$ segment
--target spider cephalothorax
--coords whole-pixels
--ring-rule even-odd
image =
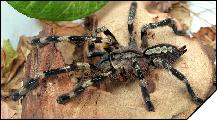
[[[142,27],[141,32],[141,36],[142,44],[140,48],[136,45],[133,25],[135,18],[137,6],[137,2],[132,2],[129,12],[128,23],[129,39],[129,43],[128,47],[121,46],[117,41],[114,35],[104,26],[100,28],[96,29],[92,36],[50,36],[43,38],[35,38],[29,42],[33,45],[46,45],[46,44],[64,41],[76,42],[77,43],[88,42],[88,47],[89,51],[88,56],[89,58],[100,57],[100,60],[92,64],[80,62],[71,64],[61,68],[53,69],[46,71],[37,73],[34,77],[29,79],[23,87],[17,91],[11,94],[12,100],[17,100],[35,88],[39,85],[39,79],[40,79],[67,72],[74,71],[81,69],[89,69],[93,71],[97,71],[92,78],[83,81],[79,81],[72,91],[62,95],[57,98],[57,102],[60,104],[64,104],[68,102],[73,98],[80,95],[84,92],[86,88],[107,79],[113,79],[113,75],[114,76],[120,75],[126,78],[131,79],[138,79],[140,82],[140,86],[143,98],[146,106],[149,111],[154,111],[154,107],[151,101],[145,76],[149,73],[149,66],[153,66],[156,68],[162,68],[166,69],[172,73],[176,77],[184,83],[193,101],[197,104],[200,104],[204,101],[197,96],[192,89],[186,77],[176,69],[172,67],[172,64],[186,52],[186,46],[179,48],[175,46],[168,44],[159,44],[154,46],[148,47],[147,44],[147,35],[148,29],[154,29],[158,27],[168,26],[171,27],[176,35],[184,35],[184,32],[177,30],[177,28],[174,20],[168,18],[159,22],[146,24]],[[95,43],[104,43],[104,51],[99,51],[95,49]],[[97,33],[102,32],[109,38],[97,37]],[[129,75],[134,77],[125,77],[125,76]]]

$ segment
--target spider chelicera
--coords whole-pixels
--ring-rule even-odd
[[[171,27],[176,35],[185,35],[185,33],[181,31],[177,30],[175,21],[170,18],[154,23],[149,23],[144,25],[141,30],[141,36],[142,44],[140,49],[136,44],[133,23],[135,18],[137,6],[137,2],[132,2],[129,11],[128,21],[129,41],[128,47],[121,46],[117,41],[114,35],[105,27],[97,28],[95,32],[90,36],[50,36],[42,38],[35,38],[30,41],[30,44],[35,45],[45,45],[50,43],[54,43],[64,41],[75,42],[77,43],[88,42],[88,58],[100,57],[101,59],[94,64],[92,64],[81,62],[74,63],[61,68],[53,69],[37,73],[35,77],[31,78],[25,83],[23,87],[16,91],[11,94],[11,98],[14,100],[18,100],[39,85],[39,79],[45,78],[64,73],[81,69],[89,69],[93,71],[97,71],[97,74],[93,77],[89,79],[77,83],[73,90],[67,93],[62,95],[57,98],[57,102],[60,104],[64,104],[68,102],[73,98],[80,95],[84,92],[86,88],[104,80],[108,79],[112,79],[116,75],[120,75],[126,78],[130,78],[125,76],[129,75],[134,74],[134,79],[138,79],[140,81],[140,85],[143,98],[148,111],[154,111],[154,107],[151,101],[148,89],[147,88],[147,81],[145,80],[145,76],[148,72],[149,66],[153,66],[156,68],[162,68],[166,69],[172,73],[176,77],[184,83],[193,101],[198,105],[202,104],[203,100],[198,97],[194,92],[191,87],[186,77],[172,66],[173,63],[187,51],[186,46],[179,48],[175,46],[168,44],[160,44],[150,47],[147,46],[147,31],[150,29],[154,29],[158,27],[168,26]],[[95,43],[100,43],[104,44],[104,51],[97,51],[95,48]],[[103,32],[108,38],[97,37],[97,33]]]

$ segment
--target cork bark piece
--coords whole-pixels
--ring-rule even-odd
[[[126,118],[173,118],[173,117],[196,108],[197,106],[192,102],[184,84],[165,70],[158,69],[153,71],[145,78],[155,82],[155,88],[150,95],[155,108],[155,112],[148,112],[145,108],[138,81],[131,82],[130,84],[125,84],[115,85],[107,91],[93,87],[88,88],[83,94],[65,105],[60,105],[56,102],[56,98],[60,95],[71,90],[74,84],[70,79],[69,74],[63,74],[50,78],[41,80],[41,85],[33,91],[27,94],[22,103],[23,107],[22,118]],[[188,50],[177,62],[174,66],[176,68],[184,74],[188,79],[194,90],[199,97],[206,99],[208,92],[212,85],[213,72],[210,61],[198,42],[187,37],[176,36],[170,27],[163,27],[149,32],[149,36],[148,45],[150,46],[162,43],[168,43],[179,47],[186,45]],[[120,44],[127,47],[128,41],[127,20],[128,16],[128,12],[131,2],[125,2],[111,2],[100,11],[96,15],[98,19],[99,26],[104,25],[113,33]],[[36,72],[64,66],[64,59],[61,50],[57,50],[57,45],[49,44],[49,45],[39,48],[34,49],[29,56],[26,66],[26,76],[33,76]],[[150,22],[154,22],[153,18],[158,17],[159,20],[166,18],[167,15],[162,13],[158,14],[149,14],[144,8],[144,2],[138,2],[138,6],[135,23],[136,39],[139,46],[140,44],[140,30],[143,25]],[[41,33],[42,37],[50,34],[65,35],[77,35],[85,31],[81,31],[78,33],[73,31],[72,28],[62,28],[50,26],[51,28],[47,28]],[[75,56],[83,56],[75,50],[73,54]],[[190,112],[180,117],[186,118],[192,113]],[[80,60],[80,57],[75,57],[74,60]]]
[[[61,94],[65,93],[71,90],[74,84],[70,79],[69,74],[63,74],[58,76],[57,76],[46,79],[42,79],[40,82],[40,86],[36,89],[28,94],[24,99],[22,103],[23,107],[22,114],[22,118],[64,118],[64,116],[71,116],[72,108],[76,106],[76,102],[71,102],[74,104],[64,106],[60,105],[56,102],[56,98]],[[67,47],[72,50],[72,51],[65,51],[64,52],[65,48],[60,46],[64,46],[65,42],[56,44],[51,44],[41,47],[35,47],[28,56],[27,61],[25,65],[25,74],[26,78],[34,76],[36,72],[43,71],[56,68],[65,66],[65,62],[63,54],[66,52],[70,52],[68,56],[72,56],[78,60],[82,53],[74,54],[74,52],[80,51],[84,48],[71,49],[76,45],[68,43]],[[42,22],[43,28],[39,35],[41,37],[52,35],[61,35],[59,36],[68,35],[81,35],[85,31],[83,27],[79,26],[71,27],[58,26],[57,24],[53,23],[46,22]],[[63,49],[57,49],[61,47]]]

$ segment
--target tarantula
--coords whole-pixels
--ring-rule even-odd
[[[88,56],[89,58],[96,57],[102,58],[94,64],[84,63],[80,62],[71,64],[67,66],[61,68],[53,69],[42,72],[37,73],[35,77],[31,78],[25,83],[23,87],[16,91],[11,94],[11,98],[14,100],[18,100],[39,85],[39,79],[45,78],[64,73],[78,70],[82,68],[87,69],[96,70],[99,72],[94,77],[78,83],[73,90],[67,93],[62,95],[57,98],[57,102],[60,104],[64,104],[68,102],[73,98],[80,95],[84,92],[86,88],[102,81],[109,77],[111,80],[114,75],[119,75],[126,76],[130,74],[134,74],[134,79],[138,79],[140,81],[140,85],[143,98],[148,111],[154,111],[154,107],[151,101],[149,93],[147,87],[147,81],[145,80],[145,76],[148,72],[149,66],[153,66],[156,68],[163,68],[169,70],[171,73],[185,84],[190,95],[193,101],[198,105],[202,104],[203,100],[196,95],[192,89],[186,77],[172,66],[173,63],[187,51],[186,46],[179,48],[175,46],[168,44],[160,44],[150,47],[147,46],[147,31],[150,29],[154,29],[158,27],[168,26],[171,27],[176,35],[185,35],[185,33],[177,29],[175,21],[170,18],[168,18],[159,22],[145,24],[141,29],[141,36],[142,44],[140,49],[136,44],[133,24],[136,14],[137,6],[137,2],[132,2],[129,11],[128,21],[129,43],[128,47],[124,47],[119,44],[116,39],[114,35],[105,27],[97,28],[95,32],[90,36],[51,36],[43,38],[34,38],[29,42],[33,45],[45,45],[50,43],[54,43],[63,41],[78,42],[76,43],[88,42],[89,53]],[[104,43],[104,51],[96,51],[94,43]],[[103,32],[108,38],[97,37],[97,33]]]

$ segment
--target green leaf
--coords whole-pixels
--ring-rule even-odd
[[[43,20],[60,21],[69,21],[77,19],[82,18],[91,14],[95,12],[101,8],[105,5],[106,5],[107,1],[7,1],[9,4],[19,12],[23,14],[32,18],[35,18]]]
[[[7,73],[10,69],[13,61],[18,57],[18,53],[14,50],[9,39],[5,40],[4,40],[3,44],[3,48],[5,52],[6,56],[6,61],[5,66],[3,71],[5,72],[3,73]]]

